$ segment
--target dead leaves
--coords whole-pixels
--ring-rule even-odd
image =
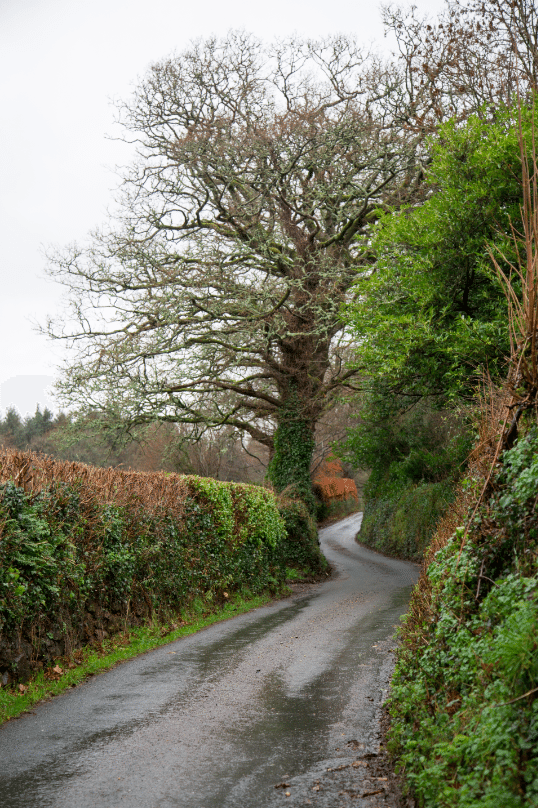
[[[46,670],[44,674],[44,678],[51,681],[59,681],[65,670],[57,664],[55,666]]]
[[[283,788],[281,789],[287,788],[291,785],[290,784],[285,782],[281,782],[281,783],[275,785],[274,788]],[[292,795],[290,791],[285,791],[284,796],[288,797]]]

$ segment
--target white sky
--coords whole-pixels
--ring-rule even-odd
[[[248,0],[189,2],[179,0],[0,0],[0,243],[1,247],[0,344],[0,412],[15,405],[22,414],[33,413],[37,404],[57,409],[45,390],[53,380],[62,354],[61,346],[36,333],[31,321],[43,322],[59,310],[61,289],[44,277],[43,247],[83,241],[88,231],[103,221],[117,181],[113,166],[129,163],[129,147],[106,138],[115,132],[113,98],[125,98],[150,64],[174,52],[183,50],[192,38],[224,34],[231,28],[243,28],[267,40],[294,32],[312,37],[341,32],[353,33],[366,44],[376,40],[383,48],[383,32],[377,3],[364,0],[274,0],[265,3]],[[414,0],[419,9],[432,14],[443,5],[442,0]]]

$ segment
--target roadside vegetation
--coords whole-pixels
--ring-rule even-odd
[[[1,633],[0,674],[5,682],[24,681],[59,657],[71,657],[81,646],[101,644],[106,638],[153,620],[171,620],[199,600],[210,613],[219,609],[229,598],[240,593],[248,597],[282,591],[288,566],[308,574],[318,574],[328,567],[320,551],[315,526],[304,504],[286,500],[279,505],[273,493],[260,487],[162,473],[146,474],[65,463],[43,456],[0,449],[0,627]]]
[[[137,627],[132,626],[98,642],[83,646],[72,653],[49,660],[49,664],[24,682],[13,683],[0,689],[0,724],[30,710],[36,704],[55,696],[120,663],[198,631],[217,622],[232,618],[270,602],[275,596],[269,591],[252,597],[248,590],[243,593],[237,592],[229,596],[221,606],[197,598],[188,607],[175,614],[172,620],[159,619],[156,614],[144,625]],[[302,579],[305,572],[290,567],[287,574],[289,580]]]
[[[520,152],[517,162],[522,175],[520,225],[512,228],[510,250],[491,244],[487,251],[508,304],[506,331],[510,347],[507,378],[501,386],[490,381],[483,396],[478,439],[452,508],[442,520],[426,555],[424,568],[403,627],[390,700],[392,750],[419,805],[428,808],[473,808],[477,806],[516,808],[538,805],[538,418],[538,169],[534,133],[534,119],[520,105],[512,116]]]
[[[513,108],[498,112],[494,122],[474,115],[463,125],[445,124],[431,142],[431,164],[427,174],[431,194],[422,205],[386,215],[379,223],[373,241],[378,257],[375,273],[359,279],[357,302],[349,307],[347,317],[362,347],[357,363],[368,375],[358,423],[341,448],[347,460],[372,472],[365,489],[365,518],[360,540],[380,550],[416,560],[421,559],[440,516],[453,499],[457,482],[462,475],[476,435],[476,395],[485,372],[494,384],[501,384],[510,343],[504,292],[492,265],[488,249],[494,249],[505,272],[516,255],[510,228],[521,231],[521,165],[517,113]],[[521,109],[522,135],[530,149],[535,108]]]
[[[437,411],[424,399],[411,405],[400,398],[378,395],[369,397],[362,411],[360,426],[353,429],[343,449],[345,456],[370,473],[363,490],[364,504],[364,516],[358,540],[374,549],[398,557],[421,561],[439,519],[453,500],[457,483],[466,465],[467,457],[472,447],[473,434],[464,420],[445,411]]]
[[[401,644],[390,700],[392,723],[390,746],[420,806],[431,808],[501,808],[520,808],[538,805],[538,526],[536,506],[538,499],[538,432],[534,424],[503,457],[488,484],[488,496],[476,510],[476,502],[489,470],[485,463],[473,464],[458,497],[458,514],[450,513],[442,521],[427,554],[425,567],[401,633]]]
[[[356,299],[344,312],[359,344],[355,364],[364,378],[359,420],[339,449],[345,458],[371,473],[365,489],[365,517],[358,539],[386,552],[423,561],[422,574],[403,625],[389,705],[391,717],[390,748],[412,801],[421,808],[518,808],[538,805],[538,532],[537,518],[538,492],[538,169],[536,157],[537,5],[488,0],[484,3],[455,2],[433,27],[410,26],[401,13],[401,24],[413,53],[424,53],[453,35],[452,56],[465,49],[481,82],[489,81],[478,54],[488,60],[504,53],[508,87],[510,66],[522,68],[505,99],[439,125],[428,140],[429,157],[421,202],[392,209],[380,217],[372,233],[373,270],[359,273]],[[451,82],[442,60],[428,59],[428,76],[440,90]],[[489,45],[477,50],[473,24],[489,37]],[[466,71],[455,57],[450,65],[461,75]]]

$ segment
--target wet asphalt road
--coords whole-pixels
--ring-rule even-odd
[[[384,779],[372,775],[368,764],[380,749],[379,715],[392,665],[393,631],[405,609],[419,570],[415,564],[385,558],[354,543],[361,515],[354,515],[321,531],[322,546],[337,575],[305,593],[219,624],[119,666],[0,728],[0,807],[7,808],[263,808],[276,805],[358,806],[386,806],[394,804],[384,794]]]

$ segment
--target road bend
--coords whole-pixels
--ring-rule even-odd
[[[387,806],[383,778],[372,778],[369,762],[380,750],[379,718],[392,667],[393,635],[418,574],[417,565],[384,557],[354,542],[361,516],[355,514],[321,531],[322,547],[336,573],[331,579],[303,593],[218,624],[115,667],[0,728],[0,805],[4,808],[270,808],[277,805],[360,806]]]

